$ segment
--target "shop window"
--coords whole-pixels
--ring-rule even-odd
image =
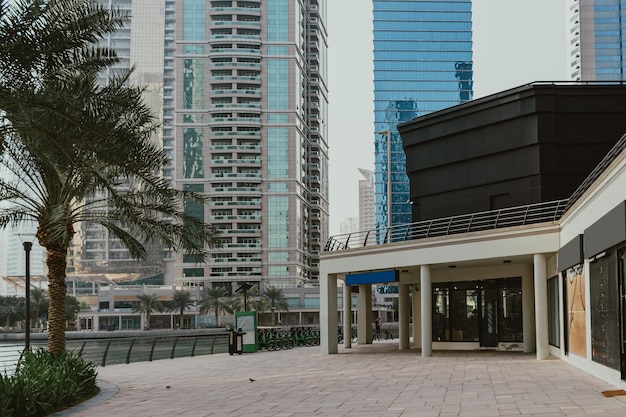
[[[555,277],[548,280],[548,324],[549,344],[556,347],[560,347],[560,320],[559,315],[560,307],[559,302],[558,279]]]

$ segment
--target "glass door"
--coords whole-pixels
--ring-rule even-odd
[[[498,322],[499,300],[499,292],[498,288],[486,288],[482,290],[482,303],[481,326],[482,328],[481,347],[497,347],[499,339],[498,334]]]

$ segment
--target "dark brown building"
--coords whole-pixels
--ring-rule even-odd
[[[399,126],[406,155],[406,167],[409,178],[414,221],[568,198],[626,131],[626,84],[596,84],[536,83],[523,86],[416,118]]]

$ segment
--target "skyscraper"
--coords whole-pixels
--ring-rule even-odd
[[[376,216],[377,228],[412,222],[411,205],[409,199],[409,183],[405,167],[405,156],[396,125],[421,115],[470,100],[473,94],[472,27],[471,0],[374,0],[374,80]]]
[[[114,50],[119,58],[119,62],[101,74],[100,83],[106,83],[109,78],[134,66],[131,83],[145,87],[144,98],[153,110],[161,122],[165,114],[163,105],[172,101],[171,91],[164,87],[164,75],[172,66],[173,58],[166,59],[165,55],[174,55],[164,47],[166,28],[173,34],[172,23],[164,20],[165,8],[155,0],[96,0],[105,7],[121,11],[132,17],[127,26],[107,36],[101,41],[102,45]],[[145,262],[138,262],[131,257],[129,252],[114,235],[102,226],[90,223],[83,223],[76,227],[76,232],[68,261],[68,278],[74,281],[93,280],[106,282],[110,279],[128,280],[150,276],[160,273],[163,268],[163,251],[160,245],[150,245],[147,249],[147,258]],[[167,129],[172,123],[171,118],[165,120],[162,129]],[[161,130],[154,139],[161,142]],[[172,156],[172,149],[166,148],[167,153]],[[167,171],[163,175],[172,176],[171,172]]]
[[[173,129],[164,132],[164,145],[172,148],[176,156],[175,181],[180,187],[208,193],[213,197],[210,207],[186,207],[216,226],[222,233],[223,249],[214,252],[208,264],[197,264],[195,259],[182,254],[176,258],[176,278],[184,277],[185,283],[210,282],[214,285],[229,286],[232,281],[263,281],[267,285],[280,288],[318,283],[320,249],[328,233],[328,176],[326,53],[326,0],[216,0],[209,2],[202,0],[168,1],[166,5],[166,23],[170,4],[175,6],[175,56],[173,77],[165,76],[165,84],[172,83],[175,101],[163,109],[172,115]]]
[[[572,80],[581,81],[607,81],[626,80],[626,20],[626,0],[569,0],[570,42],[569,46]]]
[[[137,65],[134,81],[148,86],[147,99],[162,119],[162,130],[159,139],[173,163],[162,174],[180,188],[209,194],[213,199],[205,207],[186,201],[184,209],[212,224],[221,232],[222,249],[213,251],[206,264],[194,256],[182,253],[171,254],[164,262],[165,282],[189,286],[219,285],[231,289],[234,282],[257,282],[280,288],[318,284],[319,254],[328,234],[328,180],[326,0],[98,0],[103,4],[129,11],[132,18],[128,27],[106,39],[122,59],[121,66]]]

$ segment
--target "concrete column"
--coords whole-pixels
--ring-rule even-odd
[[[352,309],[351,286],[349,285],[344,285],[343,290],[343,302],[344,314],[343,312],[344,320],[343,335],[345,348],[351,348],[352,340]]]
[[[410,317],[409,294],[409,284],[399,284],[399,297],[398,301],[399,319],[399,350],[405,350],[409,349],[409,323]]]
[[[522,276],[522,311],[523,333],[523,349],[525,353],[530,353],[535,352],[536,346],[535,312],[535,298],[533,278],[533,268],[529,263]]]
[[[421,295],[420,291],[416,290],[417,285],[414,285],[412,302],[413,300],[413,309],[412,307],[413,315],[413,344],[414,348],[421,348]]]
[[[337,276],[334,274],[328,274],[326,275],[322,273],[320,277],[320,342],[321,354],[334,354],[338,353],[337,338]]]
[[[372,344],[372,306],[371,285],[367,284],[359,284],[359,291],[357,299],[357,342],[362,345],[368,344]]]
[[[537,360],[545,360],[549,358],[549,343],[548,320],[547,280],[546,263],[546,258],[545,254],[534,254],[534,271],[535,293],[535,312],[536,334],[536,338]]]
[[[432,287],[431,270],[430,265],[422,265],[420,268],[420,280],[421,302],[421,333],[422,357],[432,357]]]
[[[94,315],[92,323],[92,330],[97,331],[99,330],[99,315]],[[143,315],[141,316],[143,317]],[[141,319],[143,320],[143,318]]]

